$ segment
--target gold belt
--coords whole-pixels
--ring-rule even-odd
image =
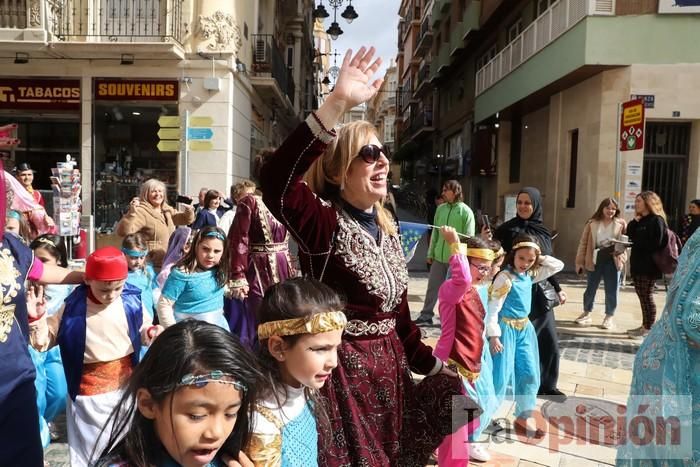
[[[526,327],[529,322],[529,318],[513,318],[501,317],[501,321],[507,325],[521,332]]]
[[[272,243],[270,244],[251,244],[249,248],[251,252],[256,253],[274,253],[286,251],[288,247],[287,243]]]
[[[473,384],[479,377],[480,373],[478,372],[472,372],[468,370],[458,363],[452,359],[448,359],[448,366],[453,367],[457,370],[457,372],[461,375],[471,383]]]
[[[370,336],[372,335],[377,336],[388,335],[395,329],[396,321],[394,318],[389,318],[378,321],[372,322],[360,320],[349,320],[344,331],[345,334],[356,337],[361,336]]]

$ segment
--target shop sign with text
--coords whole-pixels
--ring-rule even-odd
[[[643,149],[644,141],[644,103],[642,99],[634,99],[626,102],[622,104],[621,120],[620,125],[620,151],[626,151]]]
[[[0,109],[46,109],[79,110],[81,101],[80,79],[67,80],[33,79],[29,80],[17,79],[0,79]]]
[[[95,100],[109,100],[122,101],[126,100],[157,101],[177,101],[179,98],[179,84],[177,80],[129,80],[107,79],[99,79],[95,81]]]

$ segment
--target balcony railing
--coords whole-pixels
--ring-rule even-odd
[[[292,71],[284,62],[282,54],[275,43],[274,36],[269,34],[252,34],[253,60],[253,73],[257,76],[269,75],[276,80],[280,90],[288,96],[292,104],[294,104],[295,88]]]
[[[421,24],[420,33],[417,37],[416,46],[415,48],[416,52],[423,52],[430,48],[432,43],[433,34],[431,24],[431,16],[427,15],[423,20]]]
[[[25,0],[4,0],[0,2],[0,28],[15,29],[23,29],[27,27],[27,20],[30,14],[29,9],[29,1]]]
[[[432,129],[433,122],[432,117],[432,110],[418,111],[411,120],[410,125],[410,129],[413,136],[415,136],[419,131],[424,129],[427,130]]]
[[[423,61],[418,71],[416,88],[414,94],[419,95],[426,89],[430,88],[431,61]]]
[[[605,2],[594,0],[559,0],[531,23],[525,30],[483,67],[477,71],[476,80],[476,96],[486,91],[560,36],[572,28],[587,16],[600,15],[611,16],[615,11],[615,0]]]
[[[103,37],[113,42],[133,42],[174,41],[181,44],[185,31],[182,15],[183,0],[42,0],[47,14],[49,31],[61,40],[78,40],[92,37],[99,38]],[[2,5],[8,2],[2,1]]]

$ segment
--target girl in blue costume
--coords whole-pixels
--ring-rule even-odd
[[[129,270],[127,282],[141,290],[141,299],[144,307],[152,318],[155,313],[155,297],[159,295],[159,289],[157,285],[155,271],[151,263],[147,261],[148,253],[148,247],[146,242],[141,233],[136,233],[125,236],[122,242],[122,251],[126,257]]]
[[[343,311],[344,304],[335,292],[327,286],[313,279],[295,278],[275,285],[268,289],[258,310],[259,314],[258,336],[261,344],[258,357],[266,377],[265,392],[261,394],[261,400],[256,404],[252,427],[253,434],[248,454],[255,465],[273,467],[318,466],[318,439],[317,420],[328,426],[327,418],[318,400],[319,396],[318,390],[323,387],[337,363],[337,353],[347,321]]]
[[[490,423],[499,406],[499,402],[496,396],[493,381],[493,362],[489,346],[484,344],[482,353],[481,368],[481,373],[474,385],[475,399],[481,407],[483,411],[479,418],[479,423],[469,435],[470,446],[469,451],[470,459],[477,462],[488,462],[491,458],[488,448],[488,440],[483,440],[481,436]],[[485,280],[475,286],[484,307],[488,309],[488,291],[491,283],[500,270],[505,258],[505,252],[498,241],[491,240],[488,245],[493,251],[495,256],[491,266],[491,271]],[[485,331],[484,340],[488,338]]]
[[[619,447],[617,463],[618,467],[677,467],[696,466],[700,464],[700,234],[697,230],[683,248],[676,271],[669,288],[664,311],[659,321],[655,323],[641,345],[636,355],[629,400],[627,406],[626,428],[631,431],[639,424],[631,423],[640,412],[644,420],[655,421],[659,416],[668,420],[675,416],[680,423],[680,444],[672,445],[670,438],[671,429],[667,434],[665,442],[658,442],[658,426],[654,427],[652,442],[630,442],[633,433],[627,432],[627,443]],[[644,437],[643,428],[637,436]],[[647,410],[641,410],[641,406],[647,406]]]
[[[490,290],[488,308],[486,319],[486,332],[489,337],[490,348],[493,358],[493,381],[496,396],[500,404],[504,399],[509,383],[513,387],[516,404],[516,415],[515,426],[518,432],[526,433],[526,422],[536,404],[536,398],[540,383],[540,370],[537,338],[534,328],[529,319],[533,283],[545,280],[563,268],[563,263],[554,257],[541,255],[540,247],[531,236],[520,235],[515,240],[512,248],[504,260],[505,268],[495,278]],[[545,434],[540,430],[536,430],[533,437],[540,438]]]
[[[192,318],[218,325],[225,329],[230,330],[223,312],[224,289],[228,275],[228,254],[226,236],[220,228],[208,226],[195,233],[190,250],[173,268],[163,288],[157,307],[159,322],[166,328],[187,318]]]
[[[242,346],[234,336],[214,325],[196,320],[187,320],[167,328],[152,344],[149,351],[133,372],[123,396],[110,417],[113,429],[102,435],[108,437],[106,448],[95,466],[102,467],[152,466],[157,467],[200,466],[216,467],[227,466],[253,467],[251,463],[242,451],[248,446],[251,411],[262,376],[258,370],[254,356]]]
[[[54,431],[51,423],[57,415],[65,411],[66,405],[67,386],[59,347],[55,347],[46,352],[39,352],[29,345],[29,351],[36,369],[35,385],[37,392],[37,404],[39,412],[40,430],[42,442],[45,449],[49,444]],[[49,234],[45,234],[36,238],[30,245],[35,257],[43,263],[67,268],[67,254],[65,245],[61,237]],[[53,315],[60,309],[64,301],[75,287],[68,285],[45,285],[44,290],[44,297],[46,301],[47,314]]]

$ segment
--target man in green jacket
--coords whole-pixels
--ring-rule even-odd
[[[431,325],[433,321],[434,309],[437,302],[439,288],[446,278],[449,266],[450,248],[439,233],[433,231],[427,256],[427,261],[430,266],[430,275],[424,305],[420,315],[415,322],[419,325]],[[433,224],[438,227],[451,226],[459,233],[471,236],[475,235],[475,219],[472,210],[462,201],[463,197],[461,184],[455,180],[449,180],[443,185],[442,196],[445,202],[438,207],[434,219]]]

